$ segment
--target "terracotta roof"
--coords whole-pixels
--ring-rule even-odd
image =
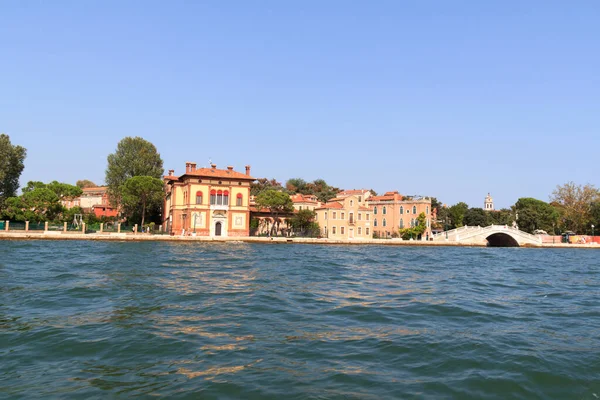
[[[338,202],[329,202],[324,205],[318,208],[319,209],[342,209],[344,208],[342,204]]]
[[[339,194],[347,195],[354,194],[363,194],[370,191],[367,189],[354,189],[352,190],[344,190],[339,192]]]
[[[95,192],[106,191],[108,187],[106,186],[98,186],[100,187],[96,187],[84,188],[83,187],[82,192]]]
[[[163,177],[164,180],[178,180],[179,178],[179,177],[171,175],[168,175]]]
[[[252,177],[243,173],[228,169],[226,170],[214,168],[199,168],[190,172],[186,172],[183,176],[187,175],[196,176],[207,177],[222,178],[233,179],[248,180],[252,181],[256,179]]]
[[[311,197],[315,197],[311,195],[295,194],[290,196],[292,202],[297,203],[301,202],[308,203],[317,203],[319,202],[310,198]]]

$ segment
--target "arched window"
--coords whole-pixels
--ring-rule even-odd
[[[426,214],[429,215],[429,206],[427,206],[426,209]]]
[[[377,213],[377,207],[375,206],[373,211],[375,216]]]
[[[385,215],[386,213],[386,206],[383,206],[382,210],[382,214]]]
[[[404,228],[404,224],[403,219],[400,219],[400,221],[399,228],[402,229]]]
[[[373,222],[373,226],[375,227],[378,226],[377,223],[377,219],[375,218]]]
[[[417,212],[416,206],[413,206],[413,212],[412,210],[413,214],[414,214],[418,213]]]
[[[400,209],[400,214],[403,214],[404,212],[403,206],[401,206]]]
[[[218,205],[222,205],[223,203],[223,192],[222,190],[218,190],[217,193],[217,199],[216,204]]]
[[[201,191],[197,191],[196,194],[196,204],[202,204],[203,200],[203,195]]]
[[[384,227],[386,227],[386,220],[387,219],[383,218],[382,225]]]
[[[238,193],[236,197],[236,206],[242,206],[243,204],[243,195],[240,193]]]
[[[217,191],[213,189],[213,190],[210,191],[210,204],[215,206],[216,202]]]
[[[223,194],[223,203],[221,204],[228,206],[229,204],[229,193],[226,189]]]

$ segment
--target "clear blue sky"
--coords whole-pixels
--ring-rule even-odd
[[[254,177],[321,179],[345,189],[360,188],[435,196],[450,205],[462,200],[473,206],[481,206],[488,191],[494,196],[497,207],[511,206],[519,196],[529,196],[546,200],[556,185],[571,181],[598,185],[600,122],[600,1],[309,1],[25,1],[0,1],[0,130],[29,150],[21,183],[31,180],[70,182],[86,178],[102,184],[108,156],[124,136],[141,136],[155,144],[163,157],[165,168],[181,173],[187,160],[206,166],[210,157],[220,168],[230,164],[238,170],[251,163]]]

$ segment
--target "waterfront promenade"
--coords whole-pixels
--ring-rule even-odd
[[[108,241],[130,241],[147,242],[151,241],[162,242],[235,242],[275,244],[295,243],[304,244],[365,245],[413,246],[452,247],[486,247],[486,244],[474,243],[465,243],[449,241],[424,241],[393,239],[373,239],[359,240],[355,239],[345,240],[322,238],[278,237],[219,237],[168,235],[164,234],[130,233],[91,233],[85,234],[78,232],[28,231],[0,231],[0,240],[85,240]],[[579,244],[559,243],[545,243],[538,245],[526,245],[520,247],[554,248],[577,248],[600,249],[600,245],[596,243]]]

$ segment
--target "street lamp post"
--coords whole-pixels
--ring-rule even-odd
[[[594,231],[595,225],[592,224],[591,226],[592,230],[592,239],[594,236]]]

